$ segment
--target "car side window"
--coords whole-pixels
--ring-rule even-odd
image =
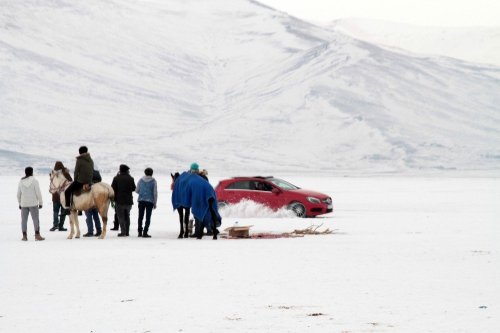
[[[266,183],[262,182],[256,182],[255,185],[255,189],[259,191],[272,191],[272,186]]]
[[[233,183],[229,185],[228,185],[226,189],[231,189],[246,190],[250,190],[250,181],[237,181]]]

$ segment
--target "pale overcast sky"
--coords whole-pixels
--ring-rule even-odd
[[[446,26],[500,26],[500,0],[257,0],[260,2],[303,19],[322,22],[326,22],[341,18],[367,18],[421,25]]]

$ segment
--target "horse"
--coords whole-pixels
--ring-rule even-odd
[[[203,228],[212,229],[213,240],[216,240],[218,232],[217,227],[221,225],[221,218],[218,212],[216,195],[214,190],[208,181],[201,176],[197,174],[189,172],[185,172],[180,175],[171,175],[173,180],[172,187],[172,203],[174,210],[178,210],[180,218],[181,228],[181,233],[178,238],[182,238],[183,232],[183,222],[187,221],[184,214],[184,219],[182,219],[179,209],[191,208],[191,211],[196,220],[195,233],[196,238],[201,239],[203,235]],[[186,225],[186,231],[183,236],[187,237],[187,223]]]
[[[189,228],[190,207],[185,207],[179,206],[177,210],[179,216],[180,228],[180,232],[178,236],[179,239],[186,238],[188,238],[192,229],[192,224],[190,229],[190,226]],[[180,176],[179,171],[174,174],[171,173],[172,182],[171,185],[171,189],[173,192],[175,182],[178,177]]]
[[[80,233],[77,210],[85,211],[96,207],[103,222],[102,232],[98,239],[104,239],[106,235],[107,217],[110,204],[114,199],[114,192],[111,186],[102,182],[100,182],[92,185],[89,191],[83,192],[79,196],[73,195],[73,201],[70,207],[70,233],[67,238],[72,239],[74,235],[76,238],[80,238]],[[49,192],[53,194],[55,193],[59,193],[61,200],[61,204],[65,205],[65,201],[64,190],[72,183],[63,176],[62,172],[53,170],[50,175],[50,183]],[[76,227],[76,236],[75,233],[75,225]]]

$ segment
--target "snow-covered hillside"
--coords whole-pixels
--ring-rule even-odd
[[[422,54],[447,56],[471,62],[489,64],[500,66],[500,25],[496,27],[449,27],[421,26],[367,19],[351,19],[336,20],[329,26],[334,30],[368,42]]]
[[[80,144],[86,144],[101,170],[113,171],[123,162],[141,170],[147,165],[165,171],[184,169],[194,159],[214,174],[297,172],[332,173],[406,173],[452,170],[496,173],[500,167],[500,68],[446,58],[426,57],[379,47],[325,27],[319,27],[294,18],[253,1],[243,0],[218,0],[203,2],[191,0],[147,1],[118,0],[103,2],[96,0],[75,2],[56,0],[48,2],[5,0],[0,4],[0,171],[17,173],[28,163],[39,169],[51,167],[57,158],[71,164]]]

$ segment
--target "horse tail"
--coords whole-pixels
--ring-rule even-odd
[[[113,189],[110,185],[106,184],[107,185],[106,187],[108,191],[108,196],[111,201],[114,202],[115,196],[114,190]]]

